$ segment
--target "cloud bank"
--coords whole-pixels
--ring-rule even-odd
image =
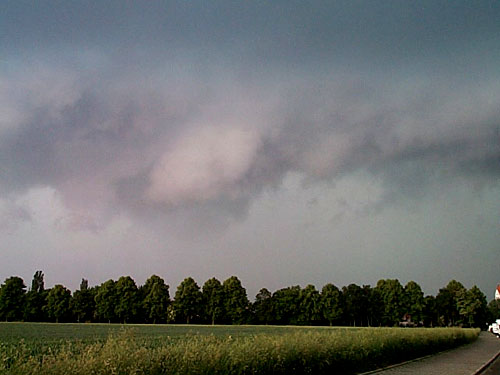
[[[396,191],[404,195],[418,192],[434,181],[440,183],[458,178],[481,183],[498,181],[500,166],[499,118],[500,114],[500,82],[492,77],[471,84],[451,79],[420,74],[409,78],[400,74],[383,83],[379,77],[367,77],[361,73],[345,76],[334,71],[310,74],[306,83],[289,73],[287,80],[249,81],[228,77],[221,83],[196,82],[189,76],[145,83],[140,77],[118,72],[104,82],[94,79],[93,73],[45,68],[34,78],[27,73],[34,70],[33,65],[17,76],[4,79],[0,96],[6,112],[0,137],[3,166],[2,190],[11,194],[37,186],[49,186],[59,191],[68,207],[102,216],[110,210],[130,209],[137,207],[159,206],[167,214],[169,210],[217,202],[222,208],[225,202],[250,201],[264,189],[277,186],[288,173],[299,173],[308,181],[332,181],[361,169],[383,179],[388,194]]]
[[[397,1],[320,1],[222,2],[182,1],[135,3],[57,3],[8,2],[0,13],[0,109],[0,231],[7,234],[38,227],[44,211],[54,230],[69,235],[60,243],[99,241],[103,249],[135,225],[139,228],[124,250],[129,256],[145,237],[167,233],[170,240],[183,231],[188,239],[202,233],[234,239],[206,251],[239,243],[235,232],[248,240],[248,249],[258,237],[241,228],[258,218],[266,225],[254,224],[259,233],[270,227],[279,227],[272,218],[299,218],[311,209],[311,223],[293,231],[307,238],[324,221],[333,226],[348,224],[345,234],[360,228],[351,213],[363,218],[385,215],[382,222],[398,222],[407,208],[445,198],[442,192],[454,192],[476,203],[479,195],[490,196],[500,182],[500,35],[500,5],[494,0],[472,5],[466,1],[409,3]],[[276,230],[276,247],[297,246],[287,242],[287,224]],[[179,241],[175,244],[189,254],[202,245]],[[356,252],[335,232],[346,253]],[[156,245],[158,251],[173,252],[171,247]],[[372,232],[367,223],[360,239]],[[340,196],[319,202],[334,191]],[[268,196],[284,204],[275,208]],[[296,207],[288,207],[283,197],[288,197]],[[491,249],[491,231],[484,247]],[[433,214],[446,226],[437,209]],[[330,245],[319,241],[317,247],[323,249]],[[260,213],[268,205],[273,212]]]

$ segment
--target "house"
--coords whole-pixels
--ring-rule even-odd
[[[498,284],[495,292],[495,300],[500,300],[500,284]]]
[[[416,325],[412,320],[411,315],[407,313],[403,315],[402,321],[399,322],[399,326],[402,327],[415,327]]]

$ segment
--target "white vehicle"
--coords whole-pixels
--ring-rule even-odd
[[[489,326],[488,331],[493,333],[494,334],[498,337],[500,338],[500,319],[497,319],[496,322],[493,323]]]

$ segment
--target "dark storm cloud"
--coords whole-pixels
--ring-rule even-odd
[[[203,55],[210,51],[222,52],[227,56],[234,58],[242,57],[263,60],[279,58],[296,63],[323,58],[329,61],[336,59],[360,60],[371,57],[375,61],[364,61],[369,65],[378,60],[392,58],[409,62],[415,58],[423,58],[429,62],[437,55],[459,56],[464,44],[488,42],[499,38],[496,32],[499,9],[498,2],[434,1],[409,2],[393,1],[313,1],[257,1],[247,2],[222,1],[206,2],[202,1],[136,2],[109,1],[104,4],[98,1],[64,2],[38,2],[24,1],[3,3],[1,43],[11,51],[18,51],[20,46],[39,51],[51,46],[86,47],[98,45],[111,48],[110,52],[120,54],[136,49],[140,51],[155,48],[160,55],[187,49]]]
[[[332,181],[360,169],[381,177],[388,194],[419,195],[431,184],[459,178],[496,182],[500,176],[500,151],[498,135],[500,112],[500,76],[497,65],[500,54],[499,6],[497,2],[319,2],[197,2],[45,2],[33,3],[20,1],[2,5],[0,43],[4,48],[0,80],[0,101],[6,112],[0,127],[0,157],[2,161],[2,189],[15,194],[35,186],[51,186],[61,192],[67,205],[104,211],[125,208],[139,212],[187,209],[208,212],[227,211],[240,215],[264,188],[277,187],[289,172],[298,172],[310,181]]]

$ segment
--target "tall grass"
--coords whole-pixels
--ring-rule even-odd
[[[195,335],[177,339],[150,340],[136,336],[132,329],[111,335],[106,341],[89,344],[81,342],[69,342],[56,350],[33,354],[28,344],[6,345],[0,349],[0,373],[8,374],[185,374],[353,374],[447,349],[473,341],[477,338],[478,330],[453,328],[433,329],[393,329],[378,328],[357,330],[335,329],[311,331],[295,331],[282,335],[260,334],[238,338]]]

